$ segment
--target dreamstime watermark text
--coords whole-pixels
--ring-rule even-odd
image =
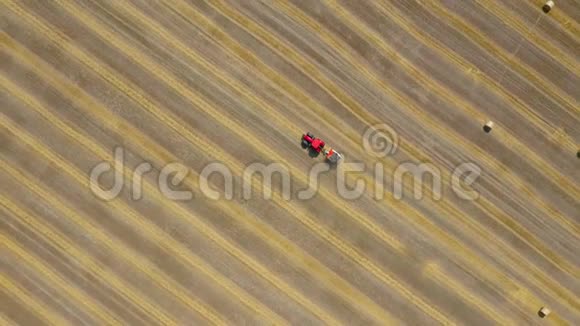
[[[387,168],[385,164],[386,160],[392,160],[399,146],[399,136],[393,128],[385,123],[368,127],[362,135],[361,143],[365,153],[375,161],[371,164],[360,162],[340,162],[334,170],[328,162],[313,163],[307,171],[300,171],[301,177],[297,177],[295,168],[291,169],[286,162],[255,162],[243,167],[241,173],[235,174],[228,165],[220,162],[213,162],[204,166],[198,174],[182,163],[174,162],[166,164],[156,171],[151,163],[144,161],[131,170],[126,166],[124,147],[114,148],[112,162],[100,162],[89,172],[89,186],[94,195],[103,200],[109,201],[118,197],[128,183],[132,200],[140,200],[143,196],[145,175],[149,173],[156,175],[154,186],[167,200],[186,201],[194,199],[194,192],[210,200],[231,200],[238,199],[249,200],[258,194],[262,199],[271,200],[275,195],[284,200],[307,200],[316,196],[320,187],[320,179],[322,175],[331,175],[336,183],[336,194],[344,199],[351,200],[357,199],[368,193],[377,201],[389,196],[397,200],[401,200],[410,195],[416,200],[424,199],[426,189],[432,200],[442,200],[444,188],[449,189],[460,199],[471,201],[476,199],[480,196],[472,187],[482,172],[481,168],[472,162],[465,162],[458,165],[450,171],[444,172],[434,164],[427,162],[404,162],[396,164],[394,168]],[[219,188],[210,180],[216,177],[221,179]],[[112,182],[105,186],[101,179],[108,176]],[[449,183],[444,186],[444,180]]]

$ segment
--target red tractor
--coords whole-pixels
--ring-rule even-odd
[[[342,154],[338,153],[338,152],[331,148],[327,149],[324,149],[325,143],[324,141],[318,138],[314,137],[311,133],[308,132],[302,136],[302,146],[311,150],[317,155],[322,151],[325,155],[327,160],[332,163],[336,163],[343,158]]]
[[[305,148],[309,148],[316,152],[316,153],[320,153],[322,149],[323,149],[325,145],[324,141],[318,138],[315,138],[312,134],[308,132],[302,136],[302,146]]]

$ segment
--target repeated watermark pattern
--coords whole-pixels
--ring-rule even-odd
[[[388,124],[379,124],[367,128],[362,136],[361,143],[365,152],[376,161],[371,165],[361,162],[341,162],[336,167],[335,179],[337,195],[344,199],[353,200],[360,198],[367,192],[371,179],[374,199],[379,200],[389,196],[397,200],[405,199],[405,178],[411,178],[411,186],[406,188],[416,201],[424,198],[424,190],[430,186],[430,195],[432,200],[441,200],[443,196],[443,180],[441,170],[432,163],[422,162],[405,162],[397,164],[395,169],[388,171],[382,161],[388,156],[396,154],[399,144],[399,134]],[[242,174],[235,176],[226,164],[219,162],[213,162],[204,166],[197,179],[197,192],[207,199],[214,200],[233,200],[237,198],[249,200],[258,195],[263,199],[269,200],[273,198],[274,179],[278,180],[281,198],[285,200],[307,200],[312,198],[318,193],[320,176],[331,171],[332,165],[326,161],[313,164],[305,173],[309,184],[303,190],[293,186],[293,178],[288,165],[278,162],[268,163],[254,162],[245,167]],[[119,196],[124,188],[127,180],[130,184],[129,191],[133,200],[140,200],[143,196],[144,175],[153,171],[153,165],[148,162],[142,162],[129,172],[130,177],[126,178],[125,149],[117,146],[113,153],[113,162],[101,162],[94,166],[89,174],[89,186],[93,194],[104,201],[113,200]],[[190,168],[182,163],[172,162],[161,167],[157,174],[157,189],[168,199],[178,201],[188,201],[194,198],[193,189],[178,189],[192,172]],[[472,162],[464,162],[454,168],[447,179],[451,183],[447,186],[460,199],[471,201],[478,199],[479,193],[471,187],[482,173],[481,168]],[[219,190],[210,182],[210,178],[217,175],[223,179],[223,188]],[[111,187],[104,187],[101,178],[107,174],[113,178]],[[354,181],[354,185],[347,182],[349,175]],[[254,179],[259,176],[262,182],[256,183]],[[370,178],[366,171],[372,171]]]

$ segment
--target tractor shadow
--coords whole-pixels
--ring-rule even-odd
[[[325,160],[325,161],[329,166],[330,170],[336,170],[338,166],[339,163],[338,162],[334,163],[330,162],[329,160]]]
[[[311,148],[308,148],[308,153],[309,157],[313,158],[317,158],[320,154],[320,152],[318,152]]]

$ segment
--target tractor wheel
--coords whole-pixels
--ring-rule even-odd
[[[309,131],[307,134],[308,138],[309,137],[313,139],[314,139],[313,133],[312,135]]]

